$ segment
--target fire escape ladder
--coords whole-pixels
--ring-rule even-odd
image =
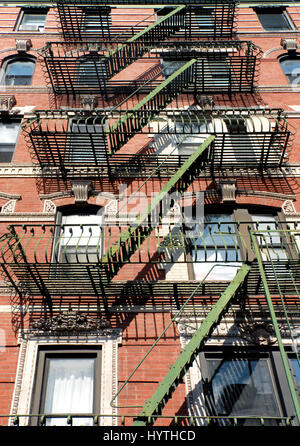
[[[211,135],[203,142],[170,179],[156,196],[152,200],[144,211],[139,215],[134,223],[120,234],[117,240],[102,259],[101,263],[108,263],[113,270],[114,276],[122,266],[124,260],[129,259],[144,240],[149,237],[153,229],[149,223],[151,216],[159,207],[164,198],[169,194],[178,189],[183,192],[192,183],[196,176],[206,165],[209,159],[209,149],[215,139],[215,135]]]
[[[194,70],[196,59],[192,59],[173,73],[150,93],[140,101],[137,105],[133,107],[132,112],[129,111],[126,115],[118,120],[115,124],[111,126],[109,130],[110,150],[110,154],[114,153],[126,143],[152,119],[178,96],[189,85],[195,81],[195,70]],[[141,114],[137,121],[134,115],[133,111],[145,111],[145,114]]]
[[[282,337],[281,333],[282,329],[279,324],[278,319],[273,301],[274,294],[278,294],[280,298],[281,310],[284,316],[280,324],[286,326],[289,331],[289,336],[294,342],[294,336],[291,329],[290,322],[285,306],[285,296],[289,294],[296,295],[299,301],[299,289],[295,279],[298,275],[299,269],[299,252],[297,252],[297,259],[289,262],[284,262],[284,268],[281,261],[272,255],[272,246],[273,240],[279,237],[283,239],[289,237],[291,241],[286,241],[291,249],[296,249],[297,243],[294,237],[299,235],[299,230],[270,230],[269,227],[267,231],[250,230],[250,235],[253,248],[257,261],[260,275],[273,327],[277,340],[283,366],[294,407],[296,418],[300,425],[300,406],[298,397],[290,367],[288,357]],[[289,290],[285,292],[283,289],[287,283],[289,286]],[[299,351],[296,354],[299,365],[300,360],[299,355]],[[271,291],[272,288],[277,291]]]
[[[142,41],[146,42],[151,41],[156,41],[158,42],[172,35],[181,28],[184,27],[185,23],[184,14],[180,14],[183,9],[186,9],[186,5],[179,5],[172,11],[166,15],[158,19],[155,23],[151,24],[146,28],[142,30],[129,39],[128,42],[138,41]]]
[[[195,333],[188,344],[182,351],[178,358],[170,368],[165,378],[161,381],[152,397],[146,402],[141,412],[134,422],[132,426],[140,426],[153,425],[155,421],[155,417],[160,414],[163,408],[171,397],[177,386],[193,362],[195,358],[215,328],[218,324],[221,317],[227,310],[232,299],[237,296],[238,292],[241,291],[242,286],[251,268],[248,264],[243,264],[237,273],[235,277],[230,283],[222,294],[219,299]]]
[[[121,71],[129,65],[143,56],[143,54],[149,50],[147,42],[154,41],[161,41],[175,33],[180,27],[181,23],[183,20],[183,15],[179,13],[187,6],[181,5],[172,11],[136,34],[130,38],[123,44],[117,46],[117,48],[112,51],[103,59],[107,67],[107,73],[108,77],[112,77]]]

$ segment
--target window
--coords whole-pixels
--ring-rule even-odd
[[[54,244],[53,259],[55,262],[70,263],[91,263],[98,262],[102,258],[103,242],[103,215],[102,208],[91,209],[87,207],[86,211],[77,211],[71,209],[67,212],[63,213],[58,212],[57,222],[58,224],[57,229],[56,240]]]
[[[85,348],[81,349],[71,348],[62,350],[43,347],[39,349],[38,356],[38,361],[32,413],[53,414],[86,414],[99,413],[100,409],[100,389],[99,385],[101,374],[101,348]],[[72,421],[72,426],[88,426],[93,424],[93,417],[75,417]],[[67,425],[67,417],[46,417],[46,425]]]
[[[300,362],[299,353],[296,358],[296,356],[292,357],[289,358],[292,366],[292,373],[294,377],[294,380],[298,393],[300,399]]]
[[[104,89],[106,85],[106,80],[108,76],[106,60],[104,59],[102,54],[95,53],[90,55],[79,58],[77,62],[76,69],[76,83],[82,92],[86,89],[89,92],[96,90],[98,91]]]
[[[255,11],[258,17],[261,24],[265,31],[286,31],[290,30],[294,28],[291,20],[284,8],[256,8]]]
[[[294,248],[294,244],[293,239],[289,241],[285,235],[279,236],[276,230],[282,228],[283,224],[277,222],[280,220],[281,214],[277,216],[276,212],[266,211],[260,211],[258,208],[238,209],[220,212],[220,208],[215,212],[204,210],[204,224],[199,222],[188,235],[189,243],[189,247],[193,268],[193,279],[209,281],[217,280],[230,281],[234,278],[243,261],[253,258],[253,252],[249,235],[248,227],[252,222],[252,228],[263,232],[258,234],[256,239],[260,250],[262,260],[284,261],[298,254],[293,252]],[[271,269],[266,275],[273,276]]]
[[[12,161],[15,149],[17,143],[20,126],[20,120],[8,120],[6,121],[2,119],[0,122],[0,162],[5,163]]]
[[[91,164],[96,165],[106,163],[106,138],[104,132],[104,124],[91,119],[90,123],[85,120],[85,122],[72,121],[70,127],[72,134],[67,145],[67,155],[66,159],[72,163],[84,164]]]
[[[221,279],[232,280],[235,276],[240,264],[240,254],[234,227],[232,224],[232,219],[230,214],[211,214],[204,217],[205,223],[202,234],[192,241],[192,255],[195,280],[223,280]],[[226,235],[220,233],[226,233]]]
[[[290,55],[282,56],[279,60],[279,62],[284,73],[288,79],[291,84],[299,85],[300,63],[300,55],[296,54],[292,55]]]
[[[20,337],[21,353],[17,367],[16,383],[13,397],[12,414],[37,414],[44,408],[44,399],[43,394],[47,380],[47,370],[45,366],[45,359],[88,359],[93,359],[94,367],[94,375],[97,379],[93,383],[93,413],[112,415],[98,418],[98,424],[102,426],[118,426],[117,410],[111,407],[111,402],[118,390],[118,347],[122,340],[122,329],[94,331],[90,336],[86,331],[59,335],[39,332],[38,334],[33,330],[29,330]],[[20,417],[20,425],[25,426],[30,423],[29,417]],[[38,424],[36,416],[32,424]],[[87,418],[85,422],[91,423],[91,419]],[[89,365],[85,369],[88,376]],[[69,410],[77,410],[69,405]],[[90,385],[93,380],[89,378]],[[86,404],[90,400],[86,399]]]
[[[16,56],[5,61],[2,67],[2,84],[9,86],[24,86],[31,85],[32,79],[33,74],[35,66],[35,59],[28,57],[20,57]]]
[[[277,391],[276,383],[278,378],[284,379],[282,374],[280,377],[279,352],[256,352],[251,350],[237,351],[224,349],[222,352],[212,351],[200,354],[200,364],[202,376],[204,398],[207,415],[225,417],[235,416],[240,417],[246,417],[246,420],[239,420],[239,424],[250,425],[260,424],[260,420],[248,419],[251,417],[278,417],[283,416],[285,406],[281,400]],[[222,425],[232,424],[232,420],[223,418],[218,422]],[[265,420],[265,425],[277,425],[277,420]]]
[[[18,31],[34,31],[43,32],[44,30],[47,14],[48,10],[42,9],[22,9],[17,23],[17,27],[16,27]]]
[[[111,9],[107,10],[102,7],[100,12],[99,9],[95,10],[91,9],[92,10],[85,10],[83,14],[83,20],[82,29],[85,33],[89,33],[94,34],[98,36],[107,37],[109,36],[110,26],[110,10]]]
[[[281,159],[282,155],[282,147],[274,143],[274,129],[272,126],[272,121],[263,116],[251,116],[237,117],[229,114],[223,118],[213,117],[204,121],[176,121],[174,125],[174,133],[178,133],[169,138],[174,150],[179,155],[187,155],[192,153],[212,134],[218,134],[214,146],[214,155],[213,162],[216,166],[226,164],[231,167],[232,164],[259,166],[269,161],[274,162]],[[158,152],[164,150],[158,146]]]
[[[188,60],[184,61],[176,60],[165,60],[165,58],[162,62],[162,70],[164,78],[166,79],[183,66],[188,62]]]

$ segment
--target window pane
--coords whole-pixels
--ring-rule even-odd
[[[94,374],[95,358],[48,358],[48,371],[46,389],[44,411],[47,414],[56,414],[93,413]],[[46,425],[66,425],[66,419],[62,418],[49,418]],[[92,425],[92,420],[87,418],[75,418],[72,425]]]
[[[176,71],[186,64],[189,61],[165,61],[165,59],[162,63],[162,69],[163,75],[165,78],[166,79]]]
[[[30,85],[35,65],[34,62],[30,61],[19,60],[19,61],[12,62],[7,64],[6,72],[5,77],[5,85]]]
[[[35,26],[37,27],[44,26],[46,15],[44,14],[34,14],[24,13],[24,16],[22,21],[22,25],[29,26]]]
[[[106,162],[105,143],[105,137],[103,133],[103,125],[99,124],[92,124],[94,125],[72,123],[72,128],[71,126],[72,134],[67,149],[68,149],[67,154],[68,161],[75,163],[89,163],[94,164]]]
[[[202,235],[195,241],[196,245],[201,246],[214,246],[236,246],[236,238],[234,225],[232,223],[232,219],[230,214],[209,214],[205,216],[205,223]]]
[[[230,214],[211,214],[205,216],[205,223],[202,234],[197,238],[191,241],[192,245],[191,247],[195,280],[224,280],[229,281],[233,279],[241,265],[240,258],[240,253],[236,238],[235,229]],[[200,234],[201,229],[199,225],[198,230]]]
[[[262,25],[265,30],[270,31],[287,30],[292,29],[292,28],[284,12],[280,11],[274,12],[276,11],[272,12],[258,12],[257,14],[260,21]]]
[[[86,13],[84,18],[83,25],[83,30],[87,32],[97,32],[103,34],[108,34],[109,32],[109,15],[102,15],[90,13]]]
[[[1,122],[0,125],[0,162],[11,162],[17,140],[20,124],[17,122],[5,123]]]
[[[291,82],[297,80],[299,76],[300,72],[300,58],[298,57],[289,57],[282,60],[280,60],[280,64],[285,74],[289,80]]]
[[[59,241],[59,252],[58,257],[61,262],[74,262],[76,263],[85,262],[91,263],[98,262],[101,257],[103,244],[102,219],[102,215],[77,214],[75,215],[63,216],[62,221],[63,228],[61,231]]]
[[[107,76],[107,69],[105,60],[101,60],[101,54],[99,57],[88,60],[79,60],[76,73],[76,78],[77,82],[81,87],[86,86],[89,90],[93,88],[105,87],[105,84]]]
[[[296,379],[298,385],[300,386],[300,367],[298,359],[295,358],[291,360],[292,364]]]
[[[253,360],[247,359],[208,359],[208,366],[209,374],[210,378],[211,398],[210,402],[213,408],[218,415],[231,416],[280,416],[279,410],[275,396],[267,359],[257,359]]]

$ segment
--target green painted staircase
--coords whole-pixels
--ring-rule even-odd
[[[156,391],[150,399],[146,401],[142,410],[139,415],[135,420],[132,426],[150,426],[154,424],[156,416],[160,415],[163,409],[187,371],[211,334],[219,322],[221,317],[227,310],[230,304],[240,291],[247,276],[251,268],[250,265],[243,264],[237,273],[235,277],[230,283],[219,299],[195,333],[188,344],[182,351],[178,358],[170,368],[166,376],[159,384]]]
[[[111,155],[121,148],[125,144],[139,131],[164,109],[189,85],[194,82],[194,67],[197,59],[192,59],[173,73],[151,92],[142,99],[132,110],[127,113],[110,127],[108,138],[109,138],[110,150],[109,154]],[[145,111],[146,113],[140,113],[137,117],[133,112],[135,111]]]
[[[106,255],[102,258],[101,263],[107,264],[110,272],[109,276],[112,277],[119,271],[122,266],[134,253],[138,248],[150,235],[153,229],[149,223],[149,219],[154,211],[156,211],[166,196],[177,190],[183,193],[194,180],[199,172],[204,169],[209,161],[210,147],[215,139],[215,135],[211,135],[195,150],[179,169],[170,179],[156,196],[152,200],[144,211],[139,215],[134,223],[127,229],[122,232],[118,237],[117,241],[107,250]]]

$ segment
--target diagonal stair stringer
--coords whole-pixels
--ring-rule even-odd
[[[214,329],[218,323],[221,317],[228,309],[230,303],[241,288],[251,268],[249,264],[243,264],[237,273],[235,277],[230,283],[219,299],[195,333],[188,344],[182,351],[178,358],[170,368],[166,376],[159,384],[152,397],[145,403],[143,408],[138,417],[134,421],[133,426],[142,426],[153,425],[156,417],[160,414],[163,408],[171,397],[178,384],[192,364],[194,359],[202,348]]]
[[[215,135],[210,135],[190,156],[178,170],[170,179],[156,196],[150,202],[144,212],[139,215],[133,224],[119,235],[117,240],[102,258],[101,263],[108,264],[113,271],[113,276],[121,269],[124,256],[128,258],[135,252],[138,247],[151,233],[153,229],[150,225],[148,227],[149,218],[167,195],[173,192],[180,181],[184,182],[180,190],[184,191],[193,181],[197,172],[205,167],[209,159],[209,149],[215,139]]]

